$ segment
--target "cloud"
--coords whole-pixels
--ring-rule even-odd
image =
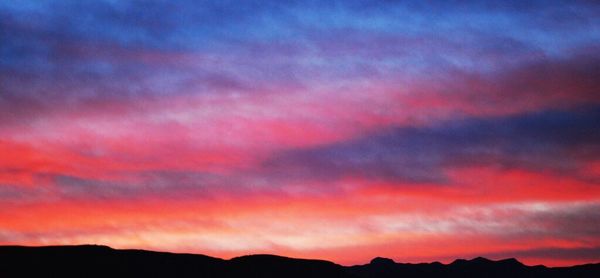
[[[600,219],[600,204],[594,203],[589,204],[583,203],[555,209],[548,209],[527,215],[516,222],[523,226],[532,228],[528,236],[531,237],[539,238],[566,239],[591,245],[598,243],[600,231],[600,224],[595,220]],[[529,229],[525,228],[523,230],[524,234]]]
[[[595,224],[599,187],[600,97],[597,4],[578,1],[506,1],[499,3],[399,3],[392,1],[177,1],[0,1],[0,157],[0,241],[12,243],[63,243],[104,242],[126,247],[153,247],[176,250],[216,250],[229,255],[260,250],[280,251],[284,254],[363,262],[358,256],[438,256],[509,250],[542,257],[556,249],[562,257],[593,258],[599,230]],[[473,238],[464,239],[456,230],[467,230]],[[585,243],[591,250],[576,251]],[[328,248],[316,248],[325,241]]]
[[[23,121],[30,117],[42,118],[48,114],[78,111],[100,111],[118,106],[134,107],[143,98],[169,98],[179,95],[215,95],[266,92],[283,94],[297,90],[312,91],[327,86],[336,91],[355,85],[349,79],[367,83],[387,83],[391,88],[404,87],[413,80],[419,80],[412,88],[416,96],[415,103],[431,102],[452,96],[451,109],[469,112],[485,109],[493,111],[511,109],[517,98],[528,100],[512,109],[550,102],[555,104],[596,100],[597,57],[592,54],[574,61],[564,60],[565,53],[592,46],[599,34],[588,31],[595,21],[591,11],[598,8],[584,3],[563,3],[572,9],[561,9],[540,3],[493,5],[468,4],[423,6],[417,3],[398,5],[391,3],[372,5],[357,2],[313,3],[246,2],[242,4],[182,2],[175,4],[162,1],[151,1],[142,3],[103,1],[88,3],[66,1],[61,3],[29,2],[19,5],[3,4],[1,25],[4,42],[1,53],[0,86],[4,94],[0,95],[0,121]],[[546,25],[559,19],[563,29],[549,29]],[[557,37],[556,31],[564,38],[551,44],[547,40]],[[422,90],[434,91],[428,99],[421,96]],[[465,12],[470,9],[481,11],[482,16]],[[432,8],[440,12],[433,15],[427,11]],[[427,87],[431,83],[442,84],[438,87]],[[36,22],[27,21],[32,17],[38,18]]]
[[[599,107],[587,107],[569,111],[551,110],[505,117],[465,119],[438,124],[430,127],[401,127],[343,142],[309,148],[283,151],[264,163],[263,168],[285,176],[300,176],[307,179],[315,178],[336,179],[344,177],[361,177],[369,179],[384,179],[401,181],[443,184],[447,182],[444,172],[447,167],[482,166],[493,165],[505,168],[529,169],[535,171],[552,171],[577,176],[578,169],[587,161],[594,160],[600,150],[598,144],[600,137],[599,129],[596,119],[600,117]]]

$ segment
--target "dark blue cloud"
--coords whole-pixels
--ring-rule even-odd
[[[280,189],[270,185],[272,181],[268,175],[261,176],[256,173],[251,173],[242,171],[229,174],[220,174],[198,171],[185,171],[161,169],[136,172],[123,171],[113,176],[119,178],[115,180],[108,180],[100,178],[75,176],[67,174],[51,173],[32,173],[32,179],[36,186],[28,188],[16,185],[6,184],[0,184],[0,200],[18,204],[43,200],[131,200],[161,197],[159,198],[181,200],[193,198],[198,199],[210,199],[223,193],[233,196],[247,196],[254,193],[283,194]]]
[[[387,179],[412,182],[447,182],[443,170],[449,167],[474,166],[493,166],[505,168],[523,168],[534,171],[550,171],[571,176],[593,182],[600,182],[599,177],[580,176],[579,171],[583,163],[592,160],[600,154],[600,107],[595,106],[566,111],[552,110],[507,117],[491,118],[470,118],[448,122],[429,127],[407,127],[397,128],[345,142],[312,148],[291,150],[279,154],[264,164],[265,169],[279,175],[291,177],[335,179],[342,177],[355,176],[373,179]]]
[[[151,97],[168,97],[185,94],[249,93],[259,91],[288,92],[322,87],[343,88],[357,82],[372,83],[382,80],[397,80],[400,86],[412,80],[425,80],[430,76],[453,79],[453,72],[502,74],[508,66],[515,66],[542,60],[554,61],[571,57],[571,51],[596,45],[600,38],[598,6],[582,2],[557,1],[550,4],[546,1],[510,1],[494,4],[462,2],[436,3],[381,1],[67,1],[5,1],[0,4],[0,111],[0,122],[43,115],[48,110],[78,109],[88,103],[130,101]],[[465,90],[459,85],[451,84],[447,87]],[[534,83],[532,90],[539,90]]]
[[[105,74],[113,78],[133,75],[128,81],[135,83],[136,74],[156,77],[155,72],[174,71],[170,66],[152,70],[134,61],[107,61],[103,56],[82,61],[77,52],[64,45],[81,45],[94,46],[87,50],[93,52],[109,48],[133,51],[158,51],[166,53],[198,52],[234,58],[242,62],[245,57],[263,74],[254,77],[264,77],[282,70],[273,62],[263,66],[260,62],[273,54],[301,74],[315,69],[305,64],[315,63],[315,59],[323,59],[328,62],[317,65],[325,68],[324,74],[359,63],[373,63],[372,58],[386,59],[401,68],[422,66],[429,69],[444,62],[464,67],[486,66],[479,62],[485,54],[513,54],[519,51],[527,53],[538,50],[544,53],[563,53],[571,48],[596,42],[600,35],[593,27],[599,23],[593,12],[598,10],[597,6],[580,3],[556,2],[555,6],[544,2],[507,2],[502,4],[486,5],[476,3],[424,4],[417,1],[410,3],[358,1],[176,1],[33,1],[4,2],[0,7],[0,35],[4,42],[0,48],[2,69],[30,72],[50,73],[60,71],[78,78],[81,71],[101,76]],[[328,50],[335,52],[347,52],[355,57],[341,59],[333,53],[321,53]],[[559,21],[565,30],[547,25]],[[292,59],[285,59],[291,49],[296,49]],[[417,47],[408,41],[419,41],[423,44]],[[373,53],[375,49],[383,49],[378,53]]]

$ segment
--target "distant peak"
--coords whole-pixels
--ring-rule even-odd
[[[457,259],[450,264],[452,265],[456,265],[475,264],[484,264],[492,262],[492,261],[486,258],[482,257],[477,257],[470,260],[462,259]]]
[[[371,264],[378,265],[391,265],[395,264],[395,261],[391,259],[387,258],[379,257],[374,257],[370,262]]]
[[[477,257],[471,260],[471,262],[480,262],[484,263],[483,262],[487,263],[488,262],[492,262],[492,261],[486,258],[480,256],[478,257]]]
[[[94,248],[98,248],[109,249],[113,249],[110,247],[105,245],[91,244],[83,244],[81,245],[74,245],[72,246],[77,247]]]
[[[521,262],[514,258],[503,259],[501,260],[496,261],[483,257],[477,257],[470,260],[461,259],[457,259],[450,264],[454,265],[458,265],[473,264],[473,263],[478,264],[482,264],[497,263],[505,265],[518,266],[524,266]]]
[[[454,265],[459,264],[463,264],[467,262],[467,260],[463,259],[457,259],[455,260],[451,263],[449,264]]]
[[[497,262],[501,262],[506,264],[517,265],[523,265],[523,263],[522,263],[516,259],[514,258],[506,258],[508,259],[504,259]]]

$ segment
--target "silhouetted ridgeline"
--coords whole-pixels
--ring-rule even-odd
[[[27,247],[11,246],[0,246],[0,277],[91,277],[245,277],[346,277],[350,278],[373,277],[549,277],[600,277],[600,264],[594,264],[557,268],[549,268],[542,266],[526,266],[514,259],[494,261],[483,258],[478,258],[471,260],[457,260],[450,264],[433,263],[411,264],[396,263],[390,259],[375,258],[369,264],[347,267],[320,260],[295,259],[271,255],[252,255],[225,260],[202,255],[165,253],[139,250],[116,250],[105,246],[86,245],[78,246]]]

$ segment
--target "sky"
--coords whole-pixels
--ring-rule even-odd
[[[483,256],[494,259],[514,257],[526,263],[553,266],[600,262],[600,5],[591,1],[340,1],[22,1],[0,0],[0,244],[25,245],[100,244],[116,247],[205,254],[225,258],[260,253],[329,260],[346,265],[366,263],[376,255],[402,262],[450,262],[457,258]]]

